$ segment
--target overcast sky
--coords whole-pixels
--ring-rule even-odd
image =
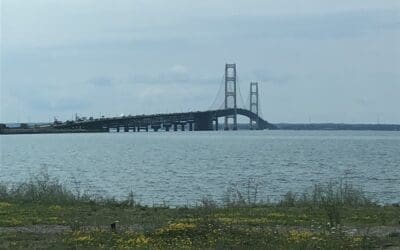
[[[1,0],[1,122],[46,121],[55,116],[62,120],[69,119],[76,113],[86,116],[156,113],[209,109],[219,91],[225,63],[237,63],[239,82],[243,99],[247,99],[250,81],[258,81],[260,85],[261,110],[265,119],[271,122],[337,122],[360,123],[400,123],[400,0],[283,0],[277,1],[255,0],[240,1],[214,0],[191,1],[185,0],[111,0]]]

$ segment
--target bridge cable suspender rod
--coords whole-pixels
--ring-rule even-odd
[[[222,75],[220,82],[218,91],[212,104],[209,108],[208,110],[215,110],[222,109],[224,106],[223,92],[224,90],[224,75]]]
[[[247,103],[244,102],[243,96],[241,92],[240,83],[240,79],[238,74],[237,76],[237,91],[239,95],[238,98],[238,103],[237,107],[240,108],[246,109],[250,110],[248,106],[247,108]]]

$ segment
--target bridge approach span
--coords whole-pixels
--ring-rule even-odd
[[[78,121],[69,121],[62,123],[52,125],[56,128],[63,129],[81,129],[107,131],[112,128],[116,128],[118,132],[122,127],[126,133],[131,130],[136,131],[153,129],[155,132],[162,128],[168,131],[172,128],[174,131],[187,129],[197,131],[218,130],[218,118],[236,114],[245,116],[256,121],[258,129],[275,129],[276,127],[263,119],[256,114],[248,110],[239,108],[235,109],[231,109],[227,109],[204,111],[191,112],[173,113],[164,114],[142,115],[94,119]]]

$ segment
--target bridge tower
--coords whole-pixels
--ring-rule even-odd
[[[237,130],[237,106],[236,83],[237,81],[236,64],[226,64],[225,67],[225,109],[232,109],[232,107],[235,111],[234,115],[225,116],[224,130],[229,130],[229,126],[228,121],[229,118],[233,118],[233,130]],[[233,99],[233,107],[227,102],[231,99]]]
[[[259,99],[258,82],[251,82],[250,85],[250,111],[256,114],[258,118],[259,110]],[[250,129],[259,129],[259,122],[257,117],[257,120],[250,118]]]

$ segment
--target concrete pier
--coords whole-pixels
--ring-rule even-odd
[[[153,132],[157,132],[161,127],[161,125],[151,125],[151,128],[155,131]]]
[[[170,124],[165,124],[162,126],[166,129],[164,130],[167,131],[167,132],[171,130],[170,129],[172,125]]]

